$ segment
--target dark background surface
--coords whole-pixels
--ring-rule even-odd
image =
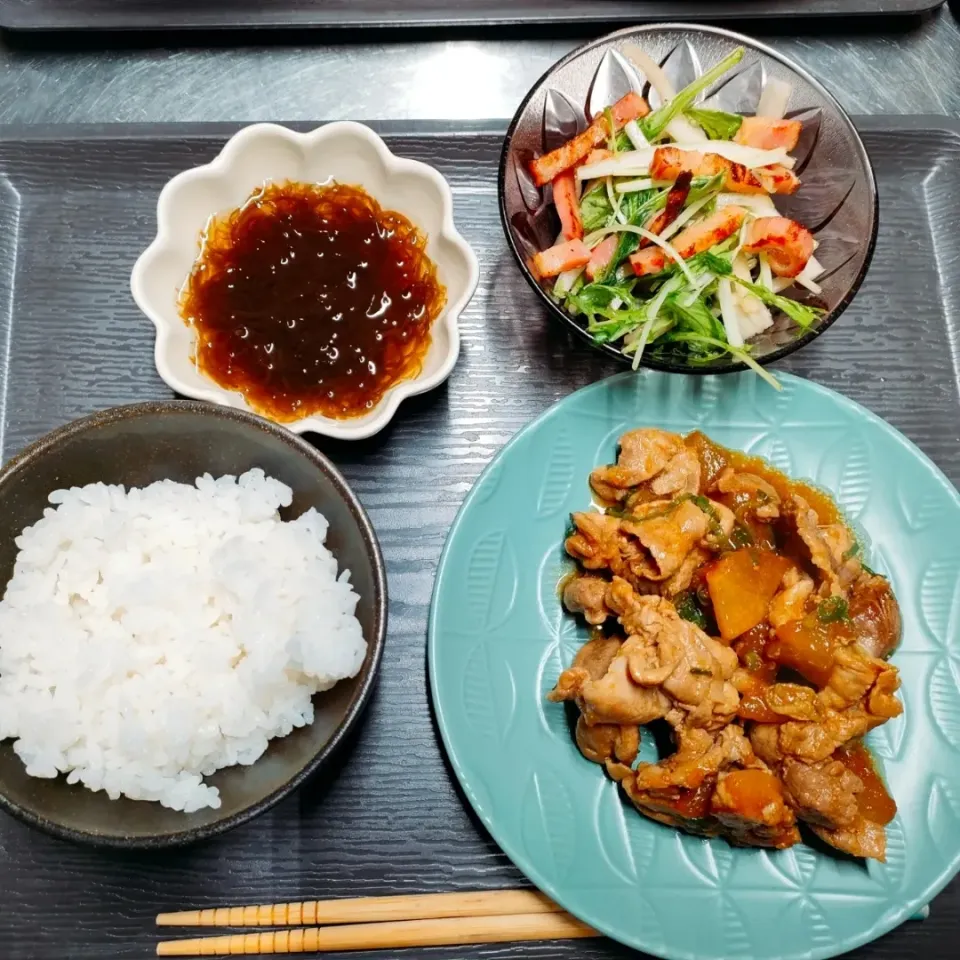
[[[390,0],[261,0],[0,0],[0,27],[22,30],[81,30],[278,27],[310,26],[333,29],[375,26],[471,26],[487,24],[539,24],[545,23],[626,24],[655,20],[696,20],[743,17],[840,16],[889,14],[904,15],[930,11],[941,5],[944,0],[728,0],[722,4],[708,0],[407,0],[401,3]]]
[[[521,426],[570,391],[621,369],[572,339],[545,316],[508,254],[496,211],[495,175],[503,127],[482,125],[456,137],[437,125],[388,126],[392,150],[436,164],[454,187],[457,225],[481,259],[481,285],[461,321],[464,351],[448,385],[403,404],[393,424],[375,438],[352,444],[319,439],[317,445],[337,463],[370,513],[386,557],[391,604],[388,637],[379,685],[356,735],[330,768],[270,813],[216,840],[188,849],[151,855],[96,852],[52,839],[0,816],[0,956],[5,960],[131,960],[152,955],[157,911],[244,903],[522,885],[523,879],[473,818],[446,763],[429,709],[425,667],[426,619],[435,569],[447,530],[468,488],[495,451]],[[2,457],[58,424],[104,406],[170,395],[152,365],[153,328],[138,312],[128,293],[128,270],[153,235],[156,195],[170,175],[214,156],[230,128],[105,126],[8,131],[0,140],[0,357],[10,355],[3,373]],[[874,263],[855,302],[831,330],[781,367],[831,386],[885,417],[924,449],[957,485],[960,481],[958,333],[960,322],[960,125],[936,118],[919,121],[858,119],[879,178],[882,224]],[[954,883],[934,902],[929,920],[909,923],[854,955],[864,958],[955,957],[960,928],[960,884]],[[607,940],[420,950],[435,958],[624,958],[638,955]]]
[[[458,123],[468,119],[511,117],[526,92],[545,71],[572,48],[600,34],[604,28],[547,22],[500,27],[261,31],[178,31],[25,33],[0,31],[0,123],[152,122],[294,120],[377,118],[449,119]],[[860,114],[958,114],[960,107],[960,24],[946,5],[929,14],[911,16],[756,19],[724,24],[755,36],[809,70],[831,90],[848,112]],[[723,0],[713,0],[713,8],[724,9]]]

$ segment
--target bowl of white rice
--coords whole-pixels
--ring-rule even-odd
[[[112,847],[153,848],[186,844],[223,832],[260,814],[321,770],[357,723],[373,687],[386,633],[387,592],[382,556],[367,514],[333,465],[305,440],[251,413],[189,401],[168,401],[115,408],[68,424],[37,441],[0,469],[0,773],[0,809],[61,838]]]

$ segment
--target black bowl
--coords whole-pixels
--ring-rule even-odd
[[[323,455],[293,433],[247,412],[197,402],[169,400],[118,407],[76,421],[50,433],[20,453],[0,470],[0,582],[6,585],[12,574],[17,549],[14,540],[24,528],[40,519],[52,489],[101,482],[141,487],[164,478],[190,483],[204,473],[238,475],[255,466],[293,488],[293,504],[282,513],[289,520],[313,506],[329,520],[327,543],[341,567],[350,568],[352,582],[360,598],[357,612],[369,649],[359,674],[314,697],[315,722],[271,743],[264,755],[252,765],[224,768],[206,780],[220,790],[222,807],[184,814],[151,802],[109,799],[106,794],[67,784],[65,778],[43,779],[28,777],[9,740],[0,743],[0,806],[25,822],[63,838],[105,847],[156,848],[181,845],[219,834],[264,812],[319,770],[358,719],[372,691],[383,648],[387,617],[387,593],[382,554],[366,513],[337,470]]]
[[[592,345],[622,362],[632,362],[616,345],[597,344],[580,321],[557,305],[527,267],[529,256],[553,244],[560,230],[558,217],[526,170],[528,160],[557,146],[584,126],[587,103],[593,98],[600,107],[641,86],[637,72],[616,51],[627,42],[640,46],[661,65],[678,90],[739,46],[747,49],[742,63],[707,93],[720,108],[751,114],[766,76],[788,81],[793,88],[788,115],[804,119],[804,133],[794,154],[803,183],[796,195],[776,198],[780,212],[807,225],[820,243],[816,256],[827,270],[819,280],[823,294],[795,297],[826,309],[816,326],[801,332],[787,317],[779,316],[772,327],[751,342],[755,359],[767,365],[801,348],[828,329],[850,303],[865,276],[875,248],[878,223],[878,196],[872,165],[853,123],[833,96],[805,70],[763,44],[723,28],[684,24],[659,24],[620,30],[574,50],[545,73],[524,98],[507,131],[499,167],[499,207],[508,243],[522,272],[550,312]],[[644,355],[641,365],[669,372],[713,374],[743,370],[743,363],[722,357],[709,363],[685,363]]]

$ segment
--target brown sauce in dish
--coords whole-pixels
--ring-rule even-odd
[[[435,264],[425,255],[426,238],[401,214],[385,210],[361,188],[337,183],[323,185],[287,182],[259,187],[242,207],[211,221],[204,235],[202,249],[180,298],[180,314],[197,332],[196,359],[199,370],[223,388],[240,391],[252,409],[281,423],[316,414],[341,419],[366,415],[395,383],[417,376],[431,341],[431,326],[446,302],[446,290],[438,280]]]

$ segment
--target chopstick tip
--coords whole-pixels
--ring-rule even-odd
[[[156,926],[193,925],[199,924],[199,911],[180,911],[178,912],[161,913],[156,916]]]
[[[156,947],[156,955],[161,957],[174,956],[198,956],[202,954],[204,947],[204,940],[195,938],[193,939],[185,940],[163,941],[158,943]]]

